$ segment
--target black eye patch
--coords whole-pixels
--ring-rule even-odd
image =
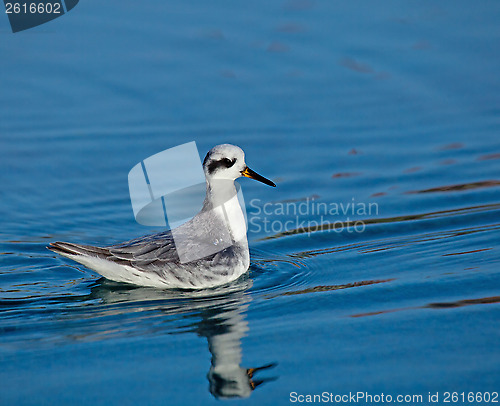
[[[229,168],[233,166],[236,161],[236,158],[231,159],[227,158],[223,158],[219,160],[210,161],[207,168],[209,174],[210,174],[214,173],[217,169],[222,168]],[[205,164],[207,159],[208,158],[205,158],[204,163]]]

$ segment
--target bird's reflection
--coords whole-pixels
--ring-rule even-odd
[[[198,292],[180,291],[165,291],[149,288],[136,288],[107,281],[102,279],[92,288],[91,296],[108,304],[126,303],[129,312],[129,305],[135,302],[143,308],[146,302],[148,310],[156,309],[170,316],[180,315],[184,318],[188,315],[189,319],[198,319],[195,323],[190,322],[189,327],[180,331],[187,332],[196,332],[199,336],[206,337],[211,357],[211,363],[207,376],[209,383],[209,391],[215,398],[238,398],[249,397],[253,391],[263,383],[276,379],[275,377],[261,377],[261,371],[274,367],[274,363],[249,368],[242,366],[242,338],[248,334],[249,330],[248,323],[245,318],[251,298],[247,292],[253,282],[249,279],[243,279],[225,287]]]
[[[207,375],[210,384],[209,389],[213,396],[219,398],[248,397],[255,388],[269,379],[256,379],[255,374],[261,370],[273,367],[274,363],[255,368],[246,368],[241,366],[242,356],[241,340],[248,333],[248,324],[244,317],[250,297],[240,292],[232,295],[231,303],[227,303],[208,308],[202,312],[202,319],[197,328],[198,334],[207,338],[209,350],[212,356],[210,369]]]

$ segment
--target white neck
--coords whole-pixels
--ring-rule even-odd
[[[207,181],[207,192],[203,210],[213,210],[226,225],[234,242],[246,241],[246,234],[247,230],[245,217],[239,202],[236,188],[233,180],[221,180],[217,179],[215,180]]]

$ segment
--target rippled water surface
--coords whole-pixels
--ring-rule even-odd
[[[222,398],[239,398],[247,404],[289,404],[291,391],[303,394],[363,392],[397,394],[424,394],[449,391],[491,392],[500,390],[500,135],[500,2],[441,1],[327,2],[300,0],[273,2],[99,2],[82,0],[74,10],[53,22],[22,33],[10,34],[6,16],[0,18],[0,197],[0,405],[45,404],[211,404]],[[194,293],[135,287],[108,282],[86,268],[47,251],[46,244],[58,240],[99,245],[112,244],[158,230],[138,225],[133,218],[126,175],[135,164],[157,152],[194,139],[202,155],[215,144],[230,142],[243,147],[250,167],[277,182],[275,189],[250,180],[241,180],[247,208],[252,262],[249,274],[228,286]]]

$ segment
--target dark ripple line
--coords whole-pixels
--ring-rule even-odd
[[[397,236],[384,239],[380,239],[370,243],[363,242],[361,243],[354,243],[336,247],[318,249],[299,252],[292,255],[304,258],[309,258],[321,255],[352,250],[359,249],[361,253],[369,253],[387,250],[409,245],[411,243],[418,243],[432,241],[464,235],[495,230],[500,229],[500,223],[486,226],[472,227],[430,233],[420,234],[403,239]],[[490,249],[488,248],[481,251]]]
[[[464,299],[451,302],[436,302],[430,303],[426,305],[414,307],[409,307],[394,309],[385,310],[363,313],[354,314],[349,317],[356,318],[365,317],[397,312],[402,311],[418,309],[448,309],[462,307],[471,305],[486,304],[491,304],[500,303],[500,296],[493,296],[491,297],[478,298],[470,299]]]
[[[269,299],[274,298],[280,296],[288,296],[321,292],[325,292],[365,286],[384,283],[391,282],[395,280],[395,278],[391,278],[389,279],[360,281],[351,283],[336,285],[320,285],[300,290],[290,291],[272,295],[265,295],[264,298]]]
[[[427,219],[432,219],[481,212],[500,210],[500,203],[495,203],[493,204],[481,205],[464,208],[454,209],[409,215],[398,216],[383,218],[373,218],[356,220],[367,225],[375,224],[394,223],[418,220]],[[270,240],[288,236],[339,229],[343,229],[348,227],[348,223],[337,221],[333,223],[325,223],[308,227],[302,227],[282,232],[269,236],[264,237],[258,240],[260,241]]]

